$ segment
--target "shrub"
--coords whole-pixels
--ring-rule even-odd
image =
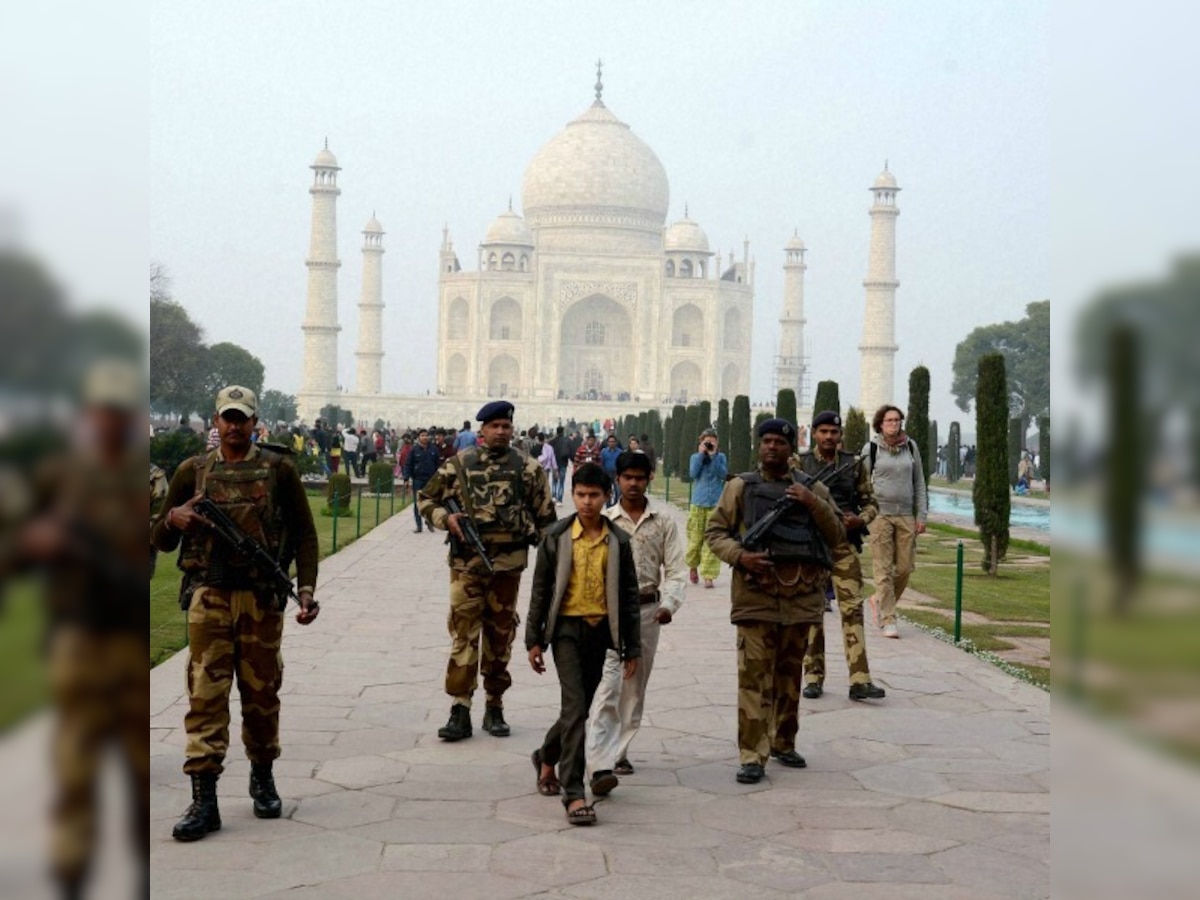
[[[191,431],[171,431],[154,437],[150,443],[150,461],[162,468],[169,479],[181,463],[188,458],[205,452],[206,437]]]
[[[351,498],[352,488],[350,476],[340,472],[331,475],[328,481],[326,492],[327,507],[322,510],[322,515],[334,516],[334,508],[338,517],[351,516]]]
[[[729,401],[725,399],[721,399],[718,404],[718,413],[716,423],[716,428],[720,445],[728,455],[729,450],[730,432],[730,408]]]
[[[1008,423],[1008,440],[1007,449],[1008,477],[1010,486],[1015,486],[1018,479],[1018,469],[1024,447],[1024,427],[1023,420],[1019,418],[1011,418]]]
[[[961,478],[961,427],[959,422],[953,421],[950,426],[947,448],[947,478],[950,483],[956,483]]]
[[[1050,478],[1051,440],[1050,419],[1047,415],[1037,419],[1037,425],[1039,434],[1038,477],[1048,483]]]
[[[376,462],[368,465],[367,472],[368,490],[373,493],[380,494],[391,494],[394,486],[394,469],[390,463],[382,462]]]
[[[797,418],[798,414],[797,407],[797,398],[794,390],[789,388],[785,388],[778,391],[775,416],[786,420],[796,426],[799,425]]]

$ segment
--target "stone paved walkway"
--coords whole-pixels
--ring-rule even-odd
[[[449,710],[441,686],[446,650],[446,573],[440,534],[411,534],[411,518],[399,515],[322,564],[319,591],[324,613],[309,630],[289,622],[284,644],[283,757],[276,765],[285,818],[255,821],[245,794],[248,764],[236,745],[220,785],[224,828],[197,844],[178,844],[170,838],[171,825],[190,801],[182,767],[185,652],[154,669],[151,676],[152,836],[150,851],[153,897],[514,898],[776,898],[947,898],[1044,897],[1049,895],[1049,696],[915,630],[894,642],[869,634],[874,679],[889,690],[887,700],[869,705],[848,702],[845,670],[833,655],[824,698],[803,703],[798,748],[810,764],[801,772],[768,765],[769,778],[757,786],[737,785],[734,631],[728,621],[728,575],[712,591],[691,587],[676,622],[665,628],[649,690],[644,726],[630,753],[637,771],[596,807],[600,823],[591,829],[568,826],[558,800],[537,796],[529,755],[557,713],[558,689],[552,670],[541,678],[530,671],[518,646],[506,708],[513,736],[497,740],[477,730],[474,739],[447,746],[435,737]]]

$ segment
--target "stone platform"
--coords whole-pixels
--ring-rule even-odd
[[[953,648],[909,629],[898,642],[868,634],[874,680],[888,689],[888,699],[867,705],[848,701],[845,667],[833,654],[824,698],[803,702],[798,747],[810,766],[798,771],[768,765],[768,778],[755,787],[736,784],[735,653],[725,572],[712,591],[690,585],[684,608],[663,634],[648,696],[644,726],[630,753],[637,771],[597,806],[597,827],[568,826],[559,801],[537,795],[529,756],[556,715],[559,689],[552,670],[540,678],[529,669],[518,642],[506,710],[513,736],[497,740],[477,730],[472,739],[448,746],[435,737],[449,710],[441,685],[446,653],[446,573],[441,534],[412,534],[411,518],[400,514],[322,564],[319,588],[323,616],[308,630],[289,622],[284,645],[283,756],[276,766],[285,818],[255,821],[246,792],[248,765],[236,738],[220,788],[224,828],[196,844],[173,842],[170,827],[190,801],[182,772],[185,656],[181,654],[152,671],[149,738],[152,757],[152,895],[156,898],[236,897],[341,898],[687,898],[953,898],[1044,897],[1049,895],[1049,696]],[[836,614],[830,614],[830,647],[838,647]],[[527,608],[528,573],[520,609]]]

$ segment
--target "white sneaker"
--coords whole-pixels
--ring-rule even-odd
[[[898,629],[895,623],[887,623],[883,629],[883,636],[887,638],[899,639]]]

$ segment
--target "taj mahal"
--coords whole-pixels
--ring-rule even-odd
[[[604,102],[598,68],[594,102],[539,150],[524,171],[519,215],[510,205],[489,224],[466,269],[447,228],[443,228],[437,279],[437,395],[404,395],[383,392],[383,227],[373,214],[364,227],[356,381],[351,391],[338,388],[338,298],[337,203],[340,166],[326,143],[312,164],[312,213],[303,355],[303,384],[297,395],[300,418],[311,423],[329,403],[352,411],[359,421],[383,420],[397,424],[459,422],[487,399],[510,398],[517,406],[519,425],[605,417],[703,400],[715,401],[749,393],[755,262],[746,239],[739,259],[714,253],[703,228],[688,215],[668,225],[669,182],[658,156]],[[862,361],[864,410],[891,399],[894,316],[895,179],[886,169],[875,182]],[[805,408],[808,368],[804,345],[805,243],[795,236],[784,247],[785,282],[774,387],[792,387]]]

